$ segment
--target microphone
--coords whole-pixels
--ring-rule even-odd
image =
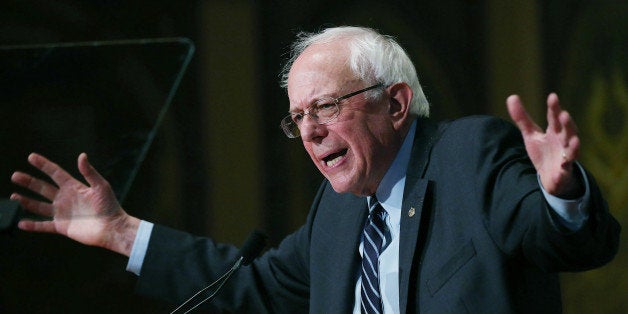
[[[179,312],[186,305],[206,291],[215,287],[216,287],[210,295],[204,299],[200,301],[183,313],[188,313],[195,309],[202,304],[213,299],[230,277],[243,265],[248,265],[259,255],[266,245],[267,236],[262,232],[258,230],[254,230],[249,236],[242,246],[238,254],[239,258],[231,268],[231,269],[215,281],[206,287],[200,290],[176,308],[169,314],[173,314]]]
[[[242,265],[246,266],[250,264],[261,252],[264,248],[266,244],[267,236],[262,232],[258,230],[254,230],[249,236],[241,248],[239,256],[242,258]]]

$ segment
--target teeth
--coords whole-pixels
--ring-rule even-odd
[[[326,165],[329,167],[331,167],[338,163],[342,158],[344,156],[339,156],[326,162]]]

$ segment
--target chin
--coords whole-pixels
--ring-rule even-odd
[[[330,181],[332,187],[336,193],[346,193],[349,191],[346,188],[346,187],[336,184],[332,181]]]
[[[371,193],[370,193],[366,190],[364,186],[356,184],[349,184],[345,182],[335,182],[331,180],[330,181],[331,185],[335,192],[342,194],[343,193],[350,193],[359,196],[366,196],[371,195],[375,192]]]
[[[331,180],[329,180],[335,192],[340,193],[347,193],[352,192],[352,190],[350,186],[349,186],[344,182],[339,182],[329,179]]]

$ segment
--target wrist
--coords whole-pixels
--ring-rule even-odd
[[[554,195],[563,199],[575,199],[579,198],[583,196],[585,192],[585,188],[582,177],[579,170],[576,166],[572,166],[571,169],[569,178],[564,185],[562,190],[558,193]]]
[[[123,210],[121,216],[112,221],[112,227],[106,236],[106,240],[103,247],[107,249],[129,257],[136,237],[140,222],[140,219],[126,214]]]
[[[575,163],[569,165],[569,169],[566,170],[566,174],[562,174],[561,177],[552,181],[550,176],[544,176],[540,173],[538,178],[542,188],[548,193],[558,198],[567,200],[580,198],[586,193],[586,181],[583,176],[582,170]]]

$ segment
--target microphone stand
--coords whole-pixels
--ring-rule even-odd
[[[208,301],[212,300],[227,281],[242,265],[249,265],[260,253],[264,248],[267,236],[263,233],[257,230],[254,230],[247,239],[240,250],[240,256],[230,270],[208,286],[202,289],[192,296],[170,313],[171,314],[177,313],[180,310],[187,304],[199,296],[206,291],[215,287],[212,293],[207,297],[196,304],[184,313],[188,313],[196,308],[200,305]]]
[[[195,309],[202,304],[213,299],[222,287],[228,280],[242,265],[244,257],[240,257],[236,262],[231,268],[231,269],[211,284],[204,288],[199,291],[176,308],[169,314],[175,314],[187,304],[206,291],[217,285],[218,285],[209,296],[197,303],[191,308],[183,313],[186,314],[190,312]]]

